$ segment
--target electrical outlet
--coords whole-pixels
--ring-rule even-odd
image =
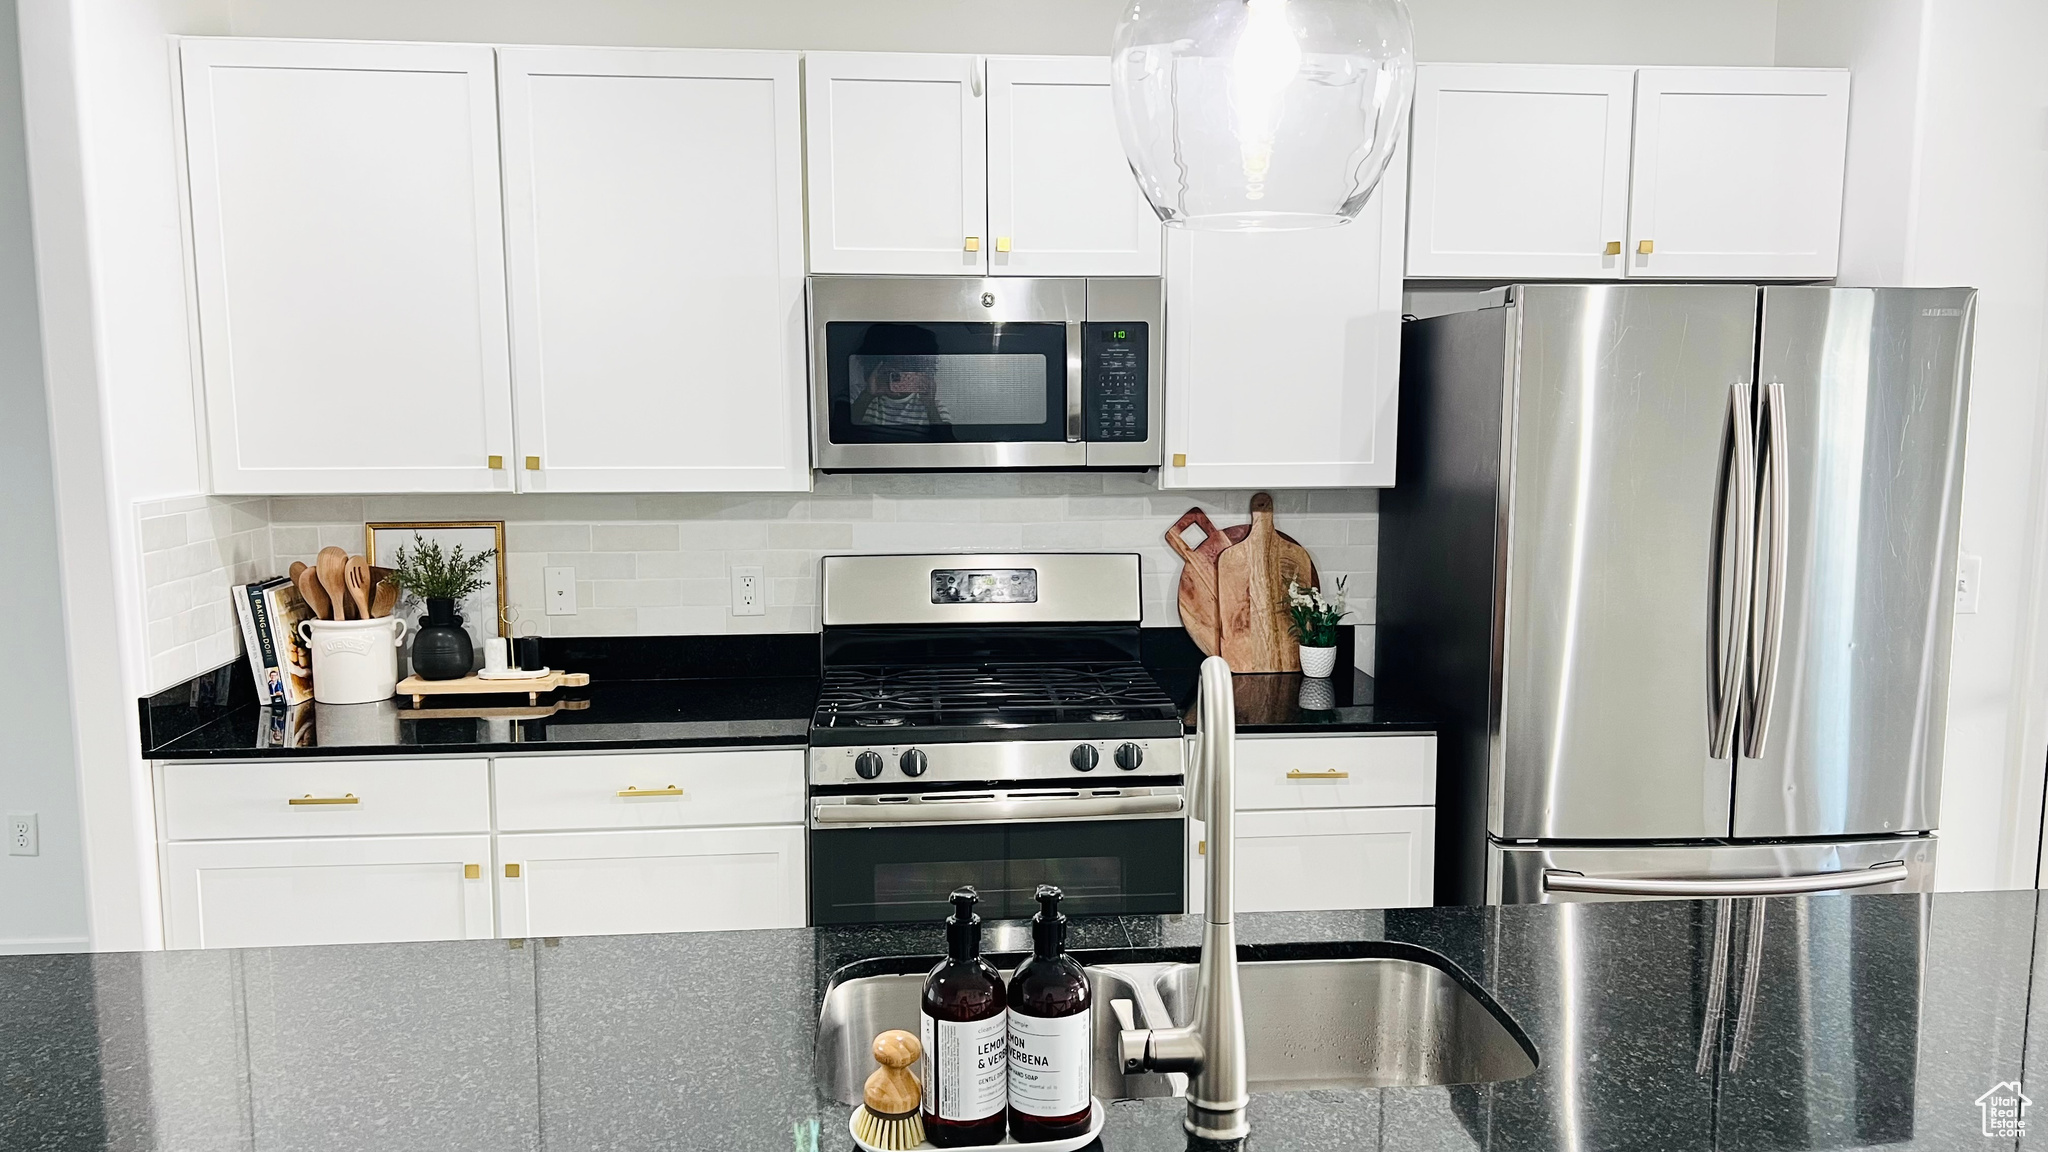
[[[731,612],[733,616],[765,616],[765,589],[763,583],[762,568],[758,566],[733,566],[731,570],[732,597]]]
[[[574,568],[567,566],[543,568],[545,614],[549,616],[576,615],[577,605]]]
[[[7,854],[17,856],[35,856],[39,854],[39,836],[37,815],[33,813],[7,813]]]
[[[1959,559],[1956,587],[1956,603],[1955,610],[1957,614],[1976,614],[1979,610],[1979,600],[1982,577],[1982,556],[1970,554],[1960,554]]]

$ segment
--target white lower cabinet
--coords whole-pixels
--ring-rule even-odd
[[[784,826],[519,834],[499,836],[497,880],[504,935],[517,937],[801,927],[805,922],[805,829],[800,825]]]
[[[1236,909],[1242,911],[1296,911],[1418,906],[1431,904],[1434,808],[1363,808],[1239,812],[1235,826]]]
[[[485,938],[493,936],[491,888],[486,874],[492,849],[489,835],[171,842],[165,847],[163,882],[166,944],[172,948],[218,948]]]

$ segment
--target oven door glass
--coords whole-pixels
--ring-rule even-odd
[[[960,885],[973,884],[981,894],[980,914],[987,919],[1024,919],[1038,911],[1033,896],[1038,884],[1055,884],[1063,890],[1062,910],[1077,916],[1182,912],[1185,904],[1184,821],[1175,818],[812,830],[809,841],[812,923],[823,924],[942,920],[950,911],[947,896]]]
[[[826,324],[830,440],[836,444],[1064,442],[1067,428],[1067,337],[1064,323],[899,323],[833,321]]]

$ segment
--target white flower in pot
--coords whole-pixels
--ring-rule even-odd
[[[1315,587],[1305,589],[1296,581],[1290,581],[1287,590],[1291,627],[1298,641],[1301,669],[1307,677],[1322,678],[1330,676],[1335,667],[1339,627],[1350,612],[1347,603],[1344,576],[1336,580],[1334,592],[1328,594]]]

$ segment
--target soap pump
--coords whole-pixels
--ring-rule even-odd
[[[1041,907],[1032,922],[1033,954],[1014,971],[1008,988],[1010,1053],[1009,1076],[1009,1128],[1012,1138],[1023,1144],[1085,1136],[1092,1121],[1092,995],[1084,967],[1065,951],[1068,919],[1058,911],[1061,889],[1041,884],[1035,891]]]
[[[1004,1133],[1008,1081],[1006,995],[1001,975],[980,954],[981,919],[973,910],[979,898],[976,889],[967,885],[950,894],[954,912],[946,921],[948,955],[927,975],[921,1000],[924,1088],[922,1108],[926,1140],[936,1147],[958,1147],[999,1143]]]

